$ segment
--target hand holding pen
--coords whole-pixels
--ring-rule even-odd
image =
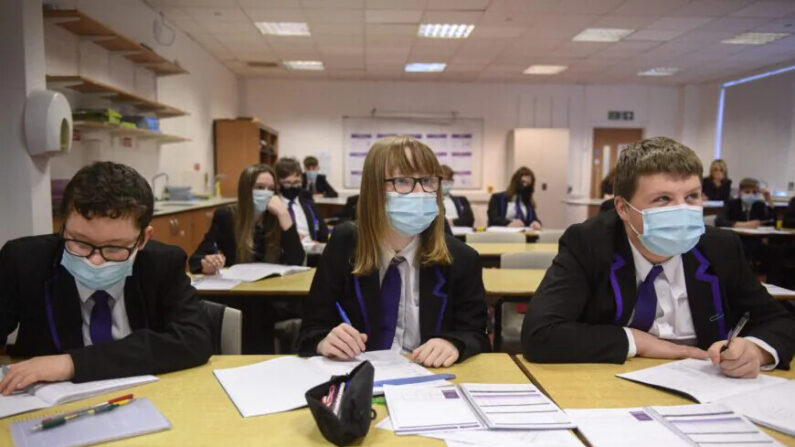
[[[224,255],[219,251],[217,243],[213,242],[213,254],[206,255],[201,259],[202,273],[208,275],[217,274],[224,266],[226,261]]]
[[[335,303],[338,314],[343,322],[332,329],[318,344],[316,349],[317,353],[327,357],[343,360],[353,359],[366,349],[367,334],[358,332],[353,326],[342,306],[338,302]]]
[[[741,378],[753,378],[758,375],[763,365],[771,364],[774,360],[771,354],[754,342],[746,338],[739,337],[740,333],[750,318],[750,314],[746,312],[727,336],[727,340],[717,341],[708,350],[709,358],[714,365],[719,366],[722,373],[727,376]]]

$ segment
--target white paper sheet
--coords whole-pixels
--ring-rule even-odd
[[[470,407],[462,393],[456,386],[433,387],[425,386],[395,386],[385,385],[384,390],[392,426],[396,434],[401,435],[424,433],[435,431],[461,430],[485,428]]]
[[[773,296],[785,296],[791,299],[795,299],[795,290],[787,289],[773,284],[763,283],[761,284],[766,288],[768,293]]]
[[[397,352],[390,350],[381,350],[361,353],[355,360],[347,361],[341,361],[329,359],[321,356],[311,357],[308,361],[323,371],[329,376],[346,374],[352,370],[360,363],[366,360],[370,361],[374,368],[374,382],[392,379],[432,375],[433,373],[420,365],[411,361]],[[384,394],[382,387],[374,387],[374,395]]]
[[[718,401],[737,412],[744,415],[751,420],[756,423],[795,437],[795,380],[790,380],[784,383],[764,388],[751,393],[735,395]]]
[[[459,236],[469,234],[474,232],[474,229],[470,227],[460,226],[455,226],[451,227],[451,229],[453,236]]]
[[[748,420],[722,404],[707,404],[684,405],[674,406],[660,406],[650,407],[645,410],[684,440],[688,440],[697,445],[758,445],[777,446],[781,444],[757,428]]]
[[[205,276],[201,278],[197,278],[193,283],[194,288],[201,291],[222,290],[230,290],[239,284],[242,281],[226,279],[218,275],[211,275],[209,276]]]
[[[577,426],[580,431],[594,447],[689,447],[690,445],[662,424],[653,418],[642,408],[618,408],[616,409],[569,409],[565,410]]]
[[[529,229],[526,227],[518,227],[496,226],[491,226],[486,228],[485,232],[514,233],[518,233],[523,232]]]
[[[575,428],[569,416],[532,384],[472,384],[468,383],[460,385],[462,390],[474,409],[489,429],[521,429],[530,430]]]
[[[281,276],[309,270],[309,267],[284,265],[264,263],[244,263],[240,264],[236,264],[227,269],[222,269],[221,276],[225,279],[246,282],[256,281],[271,276]]]

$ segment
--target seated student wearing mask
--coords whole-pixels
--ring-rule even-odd
[[[338,196],[338,194],[333,187],[329,184],[325,175],[319,173],[319,162],[317,158],[313,156],[307,156],[303,162],[305,171],[301,176],[302,184],[302,188],[308,192],[312,197],[319,196],[333,198]]]
[[[303,310],[303,318],[298,345],[299,355],[319,355],[339,359],[351,359],[363,351],[390,349],[410,353],[411,359],[428,367],[444,367],[490,349],[486,331],[487,313],[480,261],[476,252],[464,243],[444,234],[444,217],[439,213],[442,202],[440,184],[441,170],[435,155],[429,147],[409,137],[387,137],[374,143],[364,162],[357,220],[337,226],[322,256]]]
[[[214,214],[210,228],[188,262],[192,273],[214,274],[221,268],[240,263],[257,262],[290,265],[302,265],[306,254],[300,241],[296,227],[284,201],[276,195],[277,186],[275,173],[269,165],[257,164],[246,167],[240,174],[238,184],[238,203],[217,209]]]
[[[64,224],[58,233],[9,240],[0,251],[0,337],[3,341],[19,325],[17,343],[7,347],[10,355],[34,358],[9,365],[10,370],[0,383],[0,392],[6,395],[37,382],[73,381],[80,382],[146,374],[156,374],[193,367],[205,363],[211,354],[212,347],[207,318],[185,271],[185,253],[178,248],[152,241],[153,229],[150,225],[154,207],[152,189],[133,168],[110,162],[98,162],[80,169],[65,188],[62,204]]]
[[[277,182],[279,186],[278,194],[286,204],[289,213],[295,223],[302,244],[311,244],[315,242],[326,242],[328,238],[328,229],[322,217],[317,214],[310,196],[302,189],[301,168],[299,163],[294,158],[280,158],[274,165]]]
[[[716,219],[716,226],[723,227],[746,228],[756,228],[765,223],[770,224],[775,218],[775,214],[773,208],[773,201],[769,190],[761,188],[758,180],[751,178],[745,178],[740,181],[739,188],[739,197],[725,202],[723,211]]]
[[[490,199],[487,212],[489,226],[528,227],[534,230],[541,230],[541,223],[539,219],[533,198],[535,179],[534,173],[529,168],[522,166],[512,176],[506,191],[493,194]]]
[[[454,172],[448,165],[441,165],[442,175],[442,183],[441,183],[445,216],[450,226],[474,227],[474,216],[469,202],[467,198],[463,196],[453,196],[451,192],[454,182]]]
[[[702,192],[707,200],[716,201],[729,201],[731,197],[731,188],[732,180],[728,178],[728,170],[726,162],[721,159],[716,159],[711,162],[709,176],[702,179]]]
[[[736,377],[755,377],[760,371],[775,368],[788,369],[795,346],[795,319],[779,302],[775,301],[749,270],[739,238],[732,232],[704,226],[700,178],[703,166],[691,149],[669,138],[655,137],[634,143],[622,151],[618,161],[615,186],[615,210],[603,212],[583,223],[570,226],[561,239],[559,252],[528,307],[522,330],[523,354],[528,361],[554,363],[621,363],[633,356],[674,359],[687,357],[708,358],[726,375]],[[750,312],[750,321],[728,349],[721,353],[728,334],[746,312]]]

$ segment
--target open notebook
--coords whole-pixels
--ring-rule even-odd
[[[221,270],[220,274],[200,276],[193,279],[191,284],[198,290],[210,291],[213,290],[230,290],[242,282],[251,282],[274,276],[283,276],[310,270],[310,267],[273,264],[265,263],[241,263]]]
[[[61,382],[35,385],[29,392],[17,393],[7,396],[0,395],[0,418],[57,405],[135,386],[152,382],[159,380],[156,376],[149,375],[96,381],[75,384],[71,382]]]

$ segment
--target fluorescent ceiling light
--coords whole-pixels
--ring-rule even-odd
[[[790,35],[789,33],[755,33],[752,32],[746,33],[739,34],[729,39],[723,40],[722,43],[728,44],[751,45],[763,45]]]
[[[651,68],[637,73],[638,76],[670,76],[676,74],[681,70],[679,68],[671,67],[657,67]]]
[[[291,36],[309,36],[310,32],[307,23],[303,22],[255,22],[255,26],[259,29],[262,34],[270,35]]]
[[[523,71],[524,74],[539,75],[551,75],[558,74],[564,71],[568,68],[567,66],[557,65],[532,65]]]
[[[310,70],[317,71],[324,70],[324,67],[322,61],[283,61],[284,66],[291,70]]]
[[[588,42],[616,42],[621,40],[636,30],[632,29],[604,28],[587,28],[572,38],[573,41]]]
[[[418,32],[418,36],[422,37],[433,38],[456,39],[461,39],[468,38],[475,26],[471,24],[420,24]]]
[[[446,63],[410,63],[405,65],[405,72],[439,72],[443,71],[446,67]]]

